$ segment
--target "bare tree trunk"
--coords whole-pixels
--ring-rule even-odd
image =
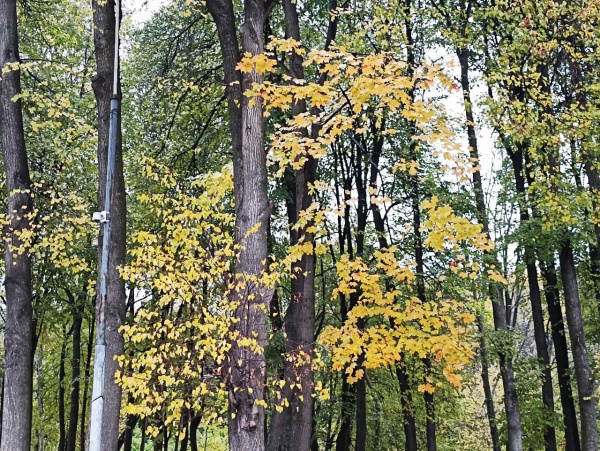
[[[90,371],[91,363],[91,357],[93,350],[93,346],[95,326],[95,323],[93,319],[89,321],[89,328],[86,361],[84,372],[84,385],[82,401],[82,408],[80,420],[80,451],[86,451],[86,433],[87,405],[89,390]]]
[[[315,253],[303,255],[300,261],[293,265],[292,273],[290,302],[287,309],[283,325],[285,332],[284,336],[286,352],[285,366],[283,374],[286,384],[282,390],[282,399],[288,400],[289,406],[284,408],[282,412],[273,411],[266,449],[270,451],[309,450],[312,436],[313,394],[313,372],[312,365],[314,346],[315,303],[314,281]],[[291,225],[296,223],[302,211],[306,210],[313,202],[313,197],[309,191],[309,184],[313,184],[316,178],[317,161],[309,155],[302,168],[295,173],[295,182],[291,193],[292,203],[289,220]],[[283,0],[283,6],[286,30],[286,37],[301,42],[298,16],[295,2],[291,0]],[[301,55],[293,53],[290,58],[290,74],[293,80],[304,79],[303,59]],[[307,232],[308,225],[300,230],[290,229],[290,245],[296,245],[301,240],[307,243],[314,243],[314,234]],[[298,100],[292,106],[292,117],[306,112],[306,101]],[[306,129],[301,134],[306,135]],[[294,388],[289,388],[292,383]]]
[[[115,374],[118,368],[118,363],[115,357],[122,354],[124,350],[123,335],[118,331],[124,321],[126,301],[124,282],[116,269],[125,263],[126,227],[126,201],[123,170],[120,117],[119,112],[115,161],[110,208],[111,238],[105,302],[105,337],[106,345],[104,383],[104,402],[102,424],[102,449],[113,450],[117,448],[119,433],[119,425],[121,402],[121,387],[115,381]],[[97,152],[99,172],[98,198],[99,212],[104,210],[108,156],[110,102],[113,94],[115,37],[115,0],[93,0],[94,46],[96,58],[97,73],[92,84],[97,102],[98,122],[98,147]],[[99,249],[102,249],[103,235],[101,230],[99,238]],[[117,79],[117,89],[120,96],[120,83]]]
[[[69,423],[66,446],[66,451],[76,451],[77,428],[79,417],[80,383],[81,336],[82,316],[82,307],[73,296],[69,296],[73,306],[73,328],[71,369],[70,404]]]
[[[367,429],[367,405],[366,398],[367,390],[365,378],[367,377],[367,371],[365,370],[362,378],[356,382],[356,430],[355,451],[366,451]]]
[[[236,242],[241,245],[233,279],[236,287],[231,296],[233,302],[238,305],[235,314],[237,321],[232,332],[234,336],[228,357],[225,379],[229,393],[229,445],[232,450],[264,450],[264,409],[254,401],[264,399],[265,354],[252,351],[249,347],[239,345],[240,340],[246,338],[256,341],[259,346],[264,347],[267,339],[265,305],[269,301],[265,288],[259,280],[264,272],[267,255],[267,229],[270,212],[267,196],[267,177],[263,130],[263,114],[261,98],[253,99],[254,105],[250,106],[250,99],[241,95],[241,91],[229,89],[228,94],[234,165],[234,191],[236,210]],[[206,3],[217,27],[224,65],[225,83],[240,81],[240,75],[234,70],[239,58],[234,10],[231,0],[213,0]],[[263,54],[263,40],[264,6],[262,0],[244,0],[244,23],[240,30],[243,51],[254,55]],[[244,92],[255,83],[262,84],[262,76],[254,72],[241,75],[241,88]],[[257,224],[259,230],[248,234]],[[232,100],[242,106],[241,110]]]
[[[479,335],[479,350],[481,361],[481,374],[486,406],[486,411],[490,428],[490,433],[492,441],[492,445],[493,451],[500,451],[501,449],[499,435],[496,420],[494,401],[490,382],[489,371],[489,353],[485,336],[485,325],[483,316],[481,313],[477,313],[476,319]]]
[[[529,295],[534,329],[534,335],[537,357],[540,365],[541,375],[542,400],[549,413],[554,411],[554,401],[552,377],[545,327],[545,322],[543,314],[541,293],[538,280],[538,274],[534,249],[526,237],[523,245],[529,291]],[[512,162],[516,188],[519,199],[520,222],[522,227],[527,227],[530,219],[526,197],[525,177],[523,164],[524,152],[522,144],[517,144],[514,150],[506,148]],[[555,431],[553,427],[549,427],[544,432],[545,447],[546,451],[556,451],[557,447]]]
[[[344,374],[342,376],[343,380],[342,384],[341,403],[341,426],[336,441],[336,451],[346,451],[350,450],[353,419],[355,414],[355,408],[356,386],[348,384],[347,379]]]
[[[415,419],[412,409],[412,396],[410,392],[410,386],[407,373],[404,366],[406,362],[402,362],[396,366],[396,375],[399,382],[401,398],[401,404],[404,422],[405,442],[405,451],[417,451],[417,439]]]
[[[58,451],[64,451],[66,443],[65,430],[66,429],[65,422],[65,404],[64,400],[65,394],[65,367],[66,353],[67,335],[65,335],[61,349],[59,367],[59,373],[58,377],[59,381],[58,394],[58,406],[59,428],[59,432]]]
[[[482,225],[483,231],[489,236],[489,221],[486,208],[481,174],[480,170],[478,146],[470,92],[469,67],[469,54],[467,49],[459,48],[457,52],[461,71],[461,88],[462,88],[470,156],[474,169],[472,175],[473,180],[478,222]],[[514,377],[511,357],[503,351],[498,351],[500,370],[503,382],[505,412],[507,417],[507,451],[522,451],[522,428],[519,409],[519,404]],[[502,289],[491,286],[490,291],[495,331],[508,331],[507,312]],[[487,258],[492,259],[498,268],[496,255],[488,254]],[[497,438],[494,437],[494,428],[491,429],[493,443],[497,443]],[[490,411],[488,407],[488,418],[490,418]]]
[[[572,393],[571,382],[571,371],[569,367],[569,353],[560,300],[560,296],[554,262],[545,263],[540,259],[540,264],[545,283],[544,289],[550,322],[556,363],[560,395],[563,414],[563,422],[565,426],[565,437],[566,451],[580,451],[581,448],[580,443],[576,412]]]
[[[192,419],[190,425],[190,445],[191,451],[198,451],[197,431],[200,423],[200,417],[196,414]]]
[[[36,394],[36,401],[39,421],[40,423],[36,431],[37,440],[36,445],[36,451],[45,451],[45,439],[43,427],[45,418],[43,395],[43,391],[45,387],[43,369],[43,359],[44,349],[42,345],[36,354],[35,363],[35,368],[37,381]]]
[[[20,70],[14,66],[0,78],[0,129],[8,198],[8,225],[3,228],[5,255],[5,269],[4,280],[6,300],[6,324],[4,334],[5,358],[5,375],[3,401],[2,432],[0,451],[29,451],[31,440],[33,373],[33,331],[31,258],[18,235],[30,228],[33,205],[30,191],[31,185],[25,143],[21,102],[17,96],[21,93]],[[9,69],[8,65],[20,62],[18,42],[16,0],[0,0],[0,70]]]
[[[140,447],[139,451],[145,451],[146,444],[147,440],[146,430],[147,426],[147,418],[145,418],[142,423],[141,426],[141,432],[142,430]]]
[[[570,242],[568,240],[562,244],[560,255],[561,276],[565,298],[565,307],[575,370],[578,392],[582,439],[581,446],[583,451],[596,451],[598,447],[596,411],[593,382],[593,377],[589,362],[584,333],[583,318],[582,318],[576,269]]]

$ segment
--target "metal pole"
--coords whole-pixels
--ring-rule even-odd
[[[112,184],[115,165],[115,160],[119,109],[118,90],[118,62],[119,40],[119,12],[120,0],[115,0],[115,48],[114,71],[113,93],[110,103],[110,117],[105,196],[104,211],[94,213],[94,219],[98,221],[103,231],[103,237],[99,281],[99,286],[96,310],[98,322],[95,350],[91,412],[90,416],[89,451],[102,451],[102,432],[105,377],[105,356],[106,352],[105,329],[105,315],[107,291],[109,255],[111,236],[110,211]]]

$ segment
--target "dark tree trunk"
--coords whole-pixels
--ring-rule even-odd
[[[343,380],[342,384],[341,403],[341,426],[336,441],[336,451],[349,451],[352,439],[352,431],[353,419],[355,415],[356,389],[355,385],[348,384],[347,379],[344,374],[342,376]]]
[[[362,378],[356,382],[356,434],[355,451],[366,451],[367,427],[367,405],[366,392],[367,394],[366,385],[366,369]]]
[[[591,370],[585,341],[583,320],[581,310],[576,269],[570,242],[566,240],[562,245],[560,256],[561,277],[565,298],[565,307],[577,384],[581,426],[581,448],[585,451],[594,451],[598,449],[596,410],[594,394],[593,377]]]
[[[396,375],[399,382],[401,398],[401,405],[403,414],[405,438],[405,451],[418,451],[415,419],[412,409],[412,396],[410,390],[410,386],[407,373],[404,366],[406,362],[403,362],[396,366]]]
[[[117,450],[123,449],[125,451],[131,451],[133,439],[133,431],[138,423],[139,417],[136,415],[131,414],[127,416],[124,429],[121,433],[119,437]],[[130,398],[129,402],[132,402],[132,398]]]
[[[141,440],[140,447],[139,451],[145,451],[147,440],[146,427],[147,429],[147,419],[144,419],[141,426]]]
[[[554,400],[552,378],[549,353],[542,307],[542,299],[538,279],[538,274],[534,249],[526,237],[523,245],[529,291],[529,295],[534,329],[534,336],[537,355],[541,371],[541,378],[542,400],[548,412],[554,412]],[[519,199],[520,222],[522,227],[529,227],[529,214],[526,193],[524,168],[523,164],[524,152],[522,145],[518,143],[514,150],[507,149],[512,162],[516,188]],[[557,447],[555,429],[549,426],[544,432],[545,447],[546,451],[556,451]]]
[[[66,348],[67,337],[65,337],[61,349],[59,367],[59,373],[58,377],[59,381],[58,390],[58,406],[59,428],[59,432],[58,451],[64,451],[66,443],[65,431],[66,427],[65,422],[65,404],[64,400],[65,394],[65,370]]]
[[[312,438],[313,390],[313,375],[312,362],[314,349],[315,319],[314,307],[315,297],[314,286],[315,254],[304,254],[299,262],[293,263],[290,300],[285,316],[284,324],[286,356],[283,376],[286,383],[282,390],[282,399],[287,399],[290,405],[281,412],[273,411],[266,449],[270,451],[309,450]],[[309,184],[314,184],[316,177],[317,163],[315,159],[309,156],[302,168],[295,173],[295,181],[290,196],[292,200],[288,213],[290,226],[296,223],[302,211],[306,210],[313,202],[313,197],[309,191]],[[283,0],[286,36],[301,42],[298,16],[295,2],[291,0]],[[293,79],[304,80],[303,59],[301,55],[292,52],[290,59],[290,74]],[[301,241],[314,244],[314,234],[307,232],[308,225],[299,230],[290,229],[290,245],[296,245]],[[291,115],[293,117],[306,112],[306,102],[301,100],[293,103]],[[300,133],[306,137],[305,130]],[[290,388],[290,384],[294,384],[294,389]]]
[[[185,428],[185,434],[180,444],[179,451],[187,451],[189,439],[190,416],[190,412],[188,412],[185,417],[185,423],[182,428]]]
[[[123,172],[120,115],[118,121],[116,150],[110,209],[110,218],[111,228],[108,272],[106,286],[106,295],[104,308],[106,348],[104,378],[104,402],[102,424],[102,450],[113,450],[117,448],[119,435],[119,425],[122,389],[115,381],[115,375],[119,364],[115,357],[122,354],[124,350],[124,341],[119,329],[124,322],[126,301],[124,282],[117,269],[125,263],[126,228],[126,199]],[[115,0],[93,0],[94,46],[96,58],[97,73],[92,84],[97,103],[98,133],[98,147],[97,151],[99,180],[98,199],[99,211],[104,211],[105,205],[106,175],[107,171],[110,113],[110,102],[113,95],[115,35]],[[102,250],[103,234],[101,230],[98,242]],[[117,79],[117,89],[120,96],[120,83]]]
[[[3,400],[2,433],[0,451],[29,451],[31,441],[33,373],[33,322],[32,303],[31,258],[19,238],[20,233],[30,228],[30,216],[33,206],[30,190],[31,185],[25,143],[22,112],[20,99],[13,100],[21,91],[19,69],[14,69],[2,74],[0,81],[0,129],[8,198],[8,223],[3,230],[5,254],[4,278],[6,305],[4,339],[5,362],[4,367],[5,378]],[[5,70],[8,64],[20,62],[18,42],[16,0],[1,0],[0,5],[0,69]]]
[[[87,350],[85,367],[84,372],[84,385],[82,401],[82,408],[80,422],[80,451],[86,451],[86,433],[87,405],[89,390],[90,373],[91,363],[91,358],[93,351],[93,346],[95,327],[95,322],[93,319],[89,321],[89,328]]]
[[[191,451],[198,451],[198,446],[197,433],[200,422],[200,417],[198,416],[193,416],[195,417],[191,420],[190,427],[190,445]]]
[[[489,239],[489,225],[480,170],[478,146],[470,92],[469,69],[469,54],[467,49],[460,47],[457,51],[461,72],[461,88],[462,88],[470,156],[474,169],[472,174],[478,220]],[[522,451],[522,429],[519,409],[519,405],[511,358],[502,350],[498,352],[501,375],[503,382],[505,412],[507,417],[507,451]],[[506,308],[502,289],[490,285],[494,326],[497,331],[509,331],[509,326],[508,318],[511,314]],[[485,257],[499,267],[496,255],[490,253]],[[491,430],[493,443],[498,443],[495,430],[490,419]],[[491,413],[488,407],[488,419]]]
[[[563,422],[565,426],[565,437],[566,451],[580,451],[581,447],[580,444],[577,418],[571,386],[571,371],[569,367],[569,353],[560,300],[557,278],[553,260],[549,263],[543,263],[541,259],[541,265],[542,275],[545,281],[544,289],[550,322],[556,363],[560,395],[563,414]]]
[[[270,212],[267,196],[267,184],[266,157],[264,148],[262,103],[260,98],[253,99],[254,105],[250,106],[250,99],[237,90],[228,89],[228,98],[233,151],[234,181],[234,192],[236,211],[236,242],[241,246],[235,268],[234,284],[238,287],[232,292],[231,299],[239,306],[235,313],[237,321],[232,332],[236,338],[232,341],[226,368],[226,382],[229,393],[229,445],[232,450],[264,450],[264,409],[254,401],[264,399],[265,355],[238,344],[240,339],[249,338],[256,341],[260,347],[264,347],[267,339],[265,305],[271,303],[267,291],[257,279],[264,273],[267,256],[267,228]],[[217,27],[224,65],[225,83],[240,81],[240,75],[235,70],[240,54],[238,46],[234,12],[231,0],[211,0],[207,5]],[[240,30],[243,51],[254,55],[263,54],[263,41],[264,5],[262,0],[244,0],[244,23]],[[241,75],[241,91],[246,91],[253,83],[262,84],[262,76],[254,72]],[[248,234],[258,224],[258,231]]]
[[[494,401],[490,382],[489,369],[489,353],[485,336],[485,326],[484,319],[481,313],[477,313],[476,320],[479,334],[478,338],[479,342],[479,350],[481,362],[481,373],[485,399],[487,416],[489,425],[493,451],[501,451],[500,440],[496,420]]]
[[[77,302],[73,296],[69,296],[73,306],[73,328],[71,370],[70,402],[69,423],[66,446],[66,451],[76,451],[77,428],[79,418],[80,378],[81,341],[82,311],[82,306]]]
[[[426,297],[423,249],[423,242],[421,230],[421,212],[420,208],[421,198],[419,183],[419,174],[414,174],[411,178],[412,191],[411,196],[413,219],[414,249],[414,256],[416,264],[417,297],[421,303],[425,304],[427,301]],[[426,439],[428,451],[437,451],[436,432],[434,394],[427,391],[423,393],[426,411]],[[410,145],[410,154],[413,161],[418,162],[417,148],[415,140]],[[429,374],[430,367],[430,363],[428,359],[424,359],[425,372],[426,376]],[[416,127],[411,123],[411,134],[417,134]]]

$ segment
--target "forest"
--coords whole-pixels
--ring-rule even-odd
[[[0,451],[415,451],[492,450],[597,451],[600,384],[600,33],[600,0],[125,0],[0,0],[0,48],[1,222],[4,247],[0,295],[0,375],[2,379]]]

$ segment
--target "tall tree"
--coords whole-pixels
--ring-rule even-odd
[[[123,171],[123,161],[119,113],[119,118],[117,122],[117,137],[109,217],[111,228],[106,285],[106,297],[104,301],[105,340],[106,344],[104,379],[104,402],[102,424],[102,449],[111,450],[117,449],[122,391],[120,385],[115,382],[115,375],[119,365],[116,357],[124,353],[124,341],[120,328],[124,322],[126,304],[125,287],[124,281],[120,276],[118,268],[125,263],[126,243],[126,198]],[[100,211],[106,210],[105,199],[108,158],[109,131],[114,78],[117,72],[117,91],[120,96],[120,85],[118,67],[115,72],[115,52],[116,4],[115,0],[99,1],[93,0],[94,48],[96,59],[96,74],[92,81],[93,88],[97,103],[97,116],[98,146],[97,150],[98,168],[98,203]],[[103,233],[101,230],[98,242],[99,250],[103,245]],[[98,321],[102,315],[97,315]]]
[[[8,196],[8,223],[2,228],[5,251],[5,269],[4,280],[6,299],[6,325],[4,333],[5,347],[5,365],[3,398],[2,435],[0,445],[0,451],[26,451],[30,449],[32,417],[33,357],[33,329],[31,257],[21,237],[26,235],[31,226],[33,205],[30,191],[31,187],[22,116],[20,73],[18,65],[20,61],[17,24],[17,0],[1,0],[0,5],[0,68],[2,72],[0,82],[0,130]]]
[[[217,27],[224,64],[224,76],[229,106],[229,119],[232,138],[234,178],[234,193],[236,213],[235,228],[235,239],[240,248],[234,271],[231,299],[236,308],[229,355],[224,377],[229,395],[229,444],[231,450],[264,450],[264,408],[255,402],[264,400],[264,385],[266,373],[264,353],[242,343],[249,339],[263,349],[267,339],[265,306],[269,296],[261,279],[264,272],[267,256],[267,232],[270,213],[270,207],[267,196],[267,174],[263,130],[263,113],[261,99],[240,95],[254,85],[262,83],[262,75],[254,70],[240,74],[235,67],[239,61],[239,51],[233,4],[231,0],[209,0],[207,5]],[[243,51],[253,56],[263,54],[264,5],[262,0],[245,0],[243,6],[244,23],[239,29]],[[240,87],[234,89],[230,84],[241,81]]]

